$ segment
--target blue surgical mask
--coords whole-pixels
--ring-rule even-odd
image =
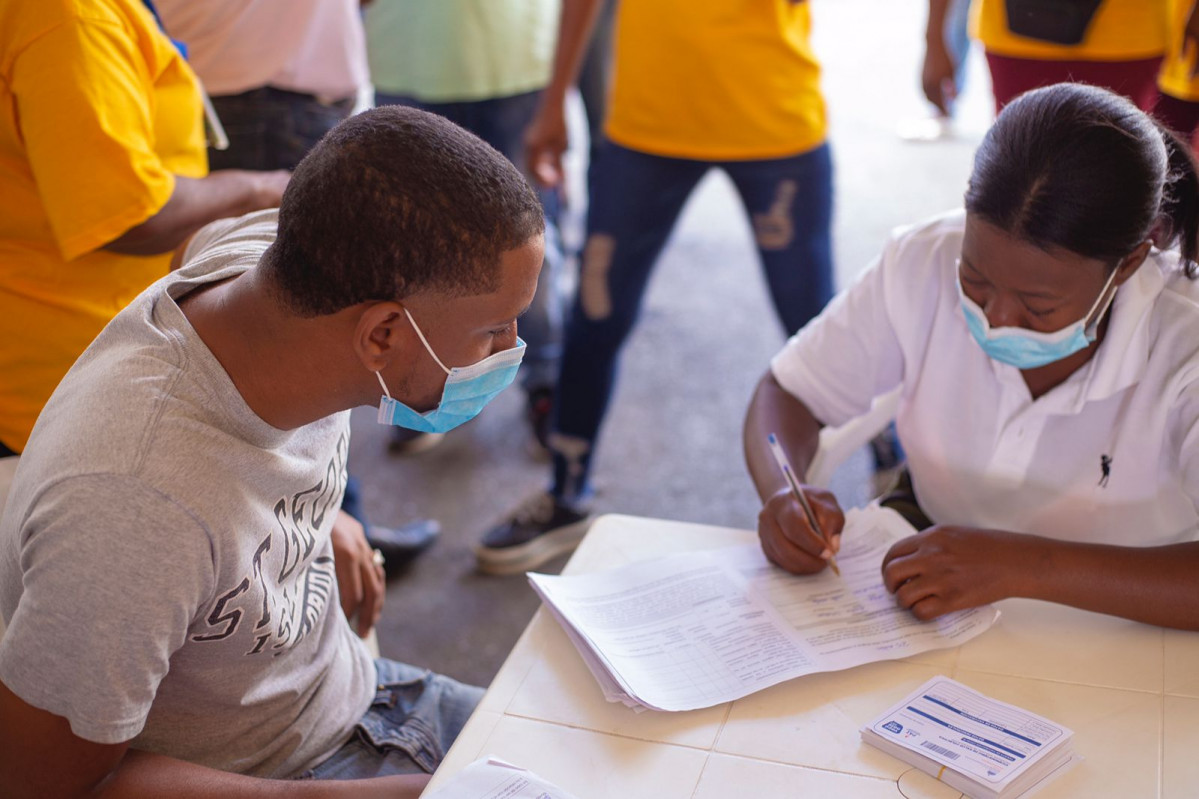
[[[1086,315],[1078,321],[1057,331],[1046,333],[1015,327],[991,328],[983,310],[965,294],[959,276],[957,285],[967,323],[972,336],[990,358],[1023,370],[1037,368],[1063,359],[1083,349],[1096,340],[1098,326],[1115,296],[1115,290],[1110,291],[1117,270],[1112,270],[1100,294]]]
[[[432,358],[448,374],[439,404],[435,409],[422,414],[392,397],[380,373],[375,373],[384,391],[380,404],[377,419],[380,424],[394,425],[425,433],[444,433],[474,418],[487,404],[513,381],[526,349],[526,343],[518,338],[516,346],[496,353],[470,366],[449,368],[437,357],[408,311],[403,309],[421,341]]]

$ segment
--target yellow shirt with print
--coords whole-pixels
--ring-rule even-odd
[[[702,160],[755,160],[792,156],[818,147],[826,138],[826,110],[819,83],[820,67],[810,43],[811,18],[808,2],[792,0],[621,0],[616,24],[610,109],[604,132],[620,146],[655,155]]]
[[[161,210],[173,192],[176,175],[202,178],[207,172],[200,97],[195,76],[140,0],[9,0],[0,5],[0,227],[0,441],[17,452],[23,448],[39,412],[66,371],[111,318],[168,269],[169,255],[142,257],[121,255],[98,249]]]
[[[1185,26],[1195,0],[1169,0],[1170,21],[1169,39],[1167,52],[1158,81],[1161,92],[1175,98],[1188,101],[1199,101],[1199,77],[1190,78],[1191,70],[1196,58],[1196,53],[1185,54],[1183,47],[1183,34]]]
[[[1103,0],[1089,26],[1082,42],[1077,45],[1063,45],[1015,35],[1009,30],[1005,0],[972,0],[972,35],[983,44],[987,52],[1007,57],[1040,60],[1114,61],[1147,59],[1162,55],[1166,48],[1166,17],[1165,0]]]

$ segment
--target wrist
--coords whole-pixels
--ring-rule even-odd
[[[566,97],[570,89],[570,85],[559,85],[552,82],[542,91],[538,108],[539,114],[543,116],[548,114],[563,115],[565,110]]]
[[[1004,570],[1005,596],[1045,600],[1050,600],[1052,593],[1051,587],[1056,573],[1054,542],[1040,536],[1013,532],[1007,534],[1009,541],[1010,563]]]

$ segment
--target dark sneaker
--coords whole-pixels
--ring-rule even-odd
[[[552,388],[539,388],[529,391],[527,399],[526,414],[534,435],[534,439],[530,447],[533,455],[543,460],[548,460],[550,455],[549,442],[552,423],[553,399],[554,393]]]
[[[383,566],[386,574],[391,577],[436,541],[440,531],[440,524],[434,519],[420,519],[395,528],[370,525],[365,531],[368,544],[374,549],[378,550],[384,560]]]
[[[485,573],[497,575],[519,574],[532,569],[560,555],[573,551],[581,540],[589,524],[590,514],[586,509],[561,503],[546,491],[533,497],[516,511],[510,519],[488,531],[475,549],[479,570]]]
[[[397,426],[393,428],[392,437],[389,447],[389,451],[394,454],[412,455],[424,452],[437,446],[446,437],[441,433],[428,433],[416,431]]]

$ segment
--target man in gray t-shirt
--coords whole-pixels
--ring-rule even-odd
[[[479,388],[454,367],[473,366],[490,381],[471,412],[509,380],[519,353],[515,319],[531,300],[541,259],[543,221],[536,196],[501,156],[467,133],[430,114],[395,108],[372,111],[343,123],[298,167],[281,209],[215,223],[197,233],[183,254],[184,268],[153,285],[112,321],[70,371],[44,410],[23,455],[0,525],[0,612],[9,628],[0,643],[0,782],[8,796],[82,796],[103,780],[112,795],[265,795],[279,790],[274,778],[370,778],[353,782],[297,782],[287,795],[417,795],[425,778],[399,775],[432,772],[478,700],[478,690],[400,663],[372,660],[340,610],[339,582],[376,569],[364,540],[349,538],[335,524],[345,483],[351,406],[381,403],[381,422],[448,426],[448,401]],[[456,399],[453,424],[470,417]]]

